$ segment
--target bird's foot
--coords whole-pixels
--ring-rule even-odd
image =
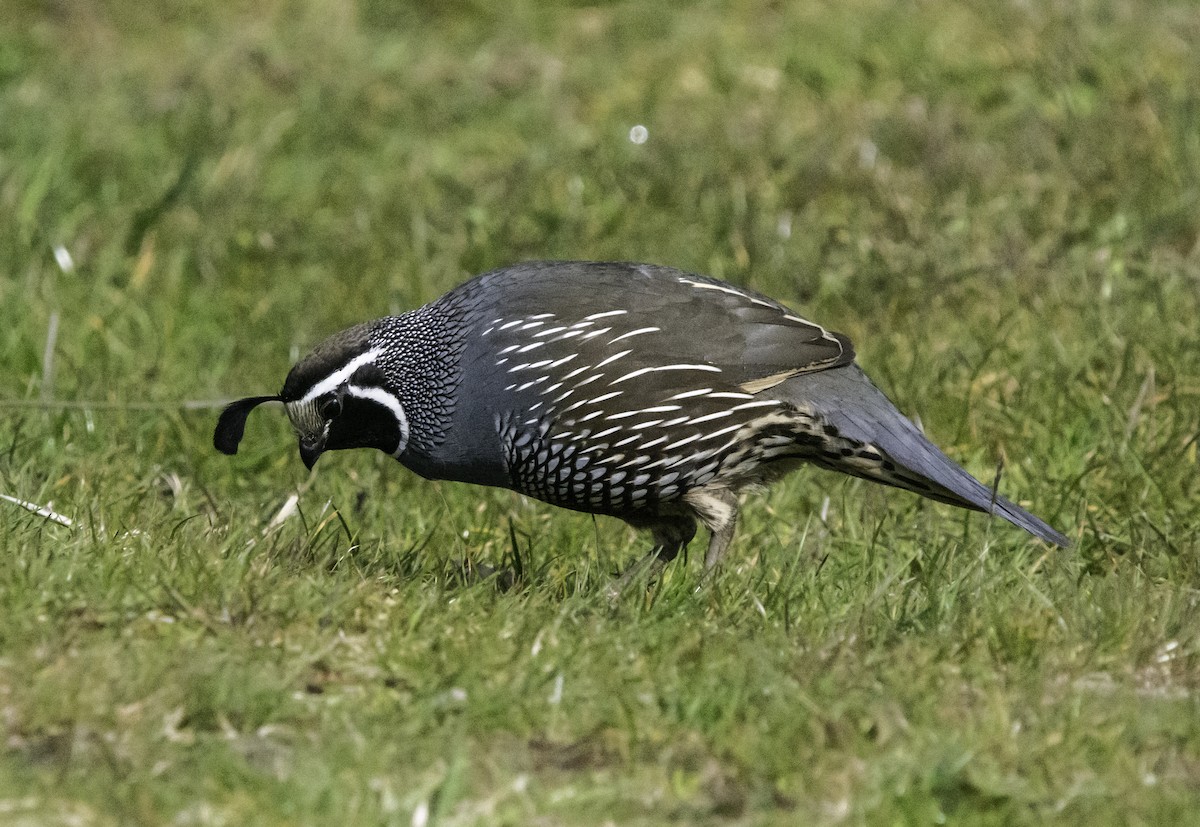
[[[606,586],[605,595],[610,602],[616,602],[631,584],[641,582],[647,585],[655,581],[665,568],[667,561],[663,560],[657,553],[651,553],[629,567]]]

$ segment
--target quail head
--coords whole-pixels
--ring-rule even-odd
[[[693,538],[698,520],[712,532],[705,564],[715,566],[733,538],[741,493],[807,463],[915,492],[933,500],[998,516],[1051,544],[1067,546],[1068,538],[970,475],[933,445],[862,373],[848,338],[807,320],[766,296],[728,283],[664,267],[631,263],[531,262],[497,270],[475,278],[420,309],[353,327],[326,340],[292,369],[279,395],[241,399],[222,412],[213,440],[219,451],[235,454],[250,410],[264,401],[281,401],[298,435],[300,456],[310,469],[325,450],[378,448],[424,477],[504,487],[564,508],[617,517],[654,535],[653,559],[668,562]]]

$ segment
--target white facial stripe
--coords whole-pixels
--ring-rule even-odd
[[[326,377],[311,388],[298,402],[302,403],[311,401],[322,395],[330,392],[336,389],[349,379],[358,369],[367,364],[372,364],[381,353],[381,349],[372,349],[356,357],[344,366]]]
[[[395,397],[383,389],[376,387],[361,387],[353,385],[346,385],[346,394],[358,399],[369,400],[388,409],[395,418],[399,434],[399,442],[392,455],[397,458],[405,451],[409,437],[409,424],[401,404]]]

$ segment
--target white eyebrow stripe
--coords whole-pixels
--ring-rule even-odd
[[[610,340],[607,344],[611,345],[623,339],[647,333],[658,332],[662,329],[661,328],[655,327],[646,327],[624,333]]]
[[[596,313],[584,317],[583,321],[592,321],[606,317],[627,314],[628,311],[623,309],[609,311]]]
[[[409,423],[402,406],[398,399],[380,387],[362,387],[354,385],[347,385],[346,391],[348,395],[361,399],[369,400],[389,410],[395,418],[400,436],[397,448],[392,452],[392,456],[398,458],[404,451],[408,443],[410,430]]]
[[[614,380],[608,384],[613,385],[649,373],[654,372],[674,370],[689,370],[715,372],[720,373],[721,369],[711,365],[689,364],[674,364],[670,365],[649,367],[636,370]]]
[[[307,392],[298,402],[309,402],[324,394],[334,390],[343,384],[362,366],[373,363],[381,353],[381,349],[374,348],[361,354],[310,388]]]

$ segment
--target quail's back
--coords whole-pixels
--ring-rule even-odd
[[[727,283],[664,267],[626,263],[534,262],[498,270],[476,278],[419,310],[356,327],[326,341],[292,370],[280,396],[300,437],[301,454],[310,466],[324,449],[378,447],[424,476],[505,487],[565,508],[619,517],[654,534],[656,558],[668,561],[693,537],[697,518],[713,532],[706,561],[714,566],[732,538],[741,490],[773,480],[803,461],[904,489],[953,505],[996,514],[1051,543],[1067,545],[1066,537],[973,478],[931,444],[860,371],[848,338],[808,321],[766,296]],[[249,408],[274,397],[259,397],[230,405],[216,431],[217,448],[234,453]]]

